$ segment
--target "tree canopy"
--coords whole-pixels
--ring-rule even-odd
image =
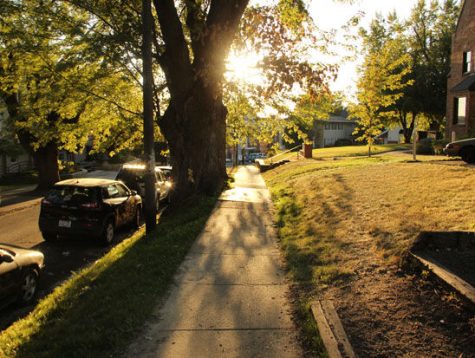
[[[75,152],[82,151],[92,136],[94,148],[114,153],[120,149],[140,142],[140,115],[141,111],[140,86],[126,73],[111,65],[106,57],[93,49],[94,43],[90,43],[88,36],[94,28],[90,15],[83,11],[78,11],[66,2],[46,2],[39,4],[33,1],[16,2],[6,1],[3,8],[7,10],[1,20],[0,33],[1,60],[0,75],[1,81],[0,94],[5,101],[10,115],[8,124],[15,130],[25,148],[32,152],[40,174],[40,184],[46,187],[57,181],[58,175],[53,158],[58,149]],[[47,169],[43,166],[45,150],[50,152]]]
[[[450,46],[458,15],[458,6],[454,0],[432,1],[428,4],[423,0],[419,0],[407,20],[400,20],[394,12],[384,18],[380,15],[376,16],[368,30],[361,29],[360,34],[363,44],[365,60],[360,72],[361,76],[358,82],[357,105],[352,108],[356,118],[364,112],[373,113],[372,124],[367,123],[368,119],[360,118],[363,127],[374,126],[378,128],[401,127],[406,141],[410,142],[416,119],[424,123],[426,128],[431,127],[441,133],[445,115],[447,78],[450,68]],[[396,78],[392,88],[385,88],[384,83],[388,75],[396,75],[398,72],[402,77]],[[381,90],[374,92],[373,78],[383,84]],[[376,129],[364,136],[364,141],[379,133]],[[369,97],[373,103],[373,110],[368,109]],[[389,64],[392,72],[387,74]],[[384,60],[385,55],[390,57]],[[377,115],[384,112],[383,116]],[[384,50],[390,48],[389,52]]]
[[[217,193],[226,179],[225,165],[226,125],[234,122],[237,105],[252,113],[260,133],[273,133],[272,119],[265,122],[254,116],[258,109],[270,104],[283,107],[296,87],[313,98],[326,89],[326,78],[335,74],[336,67],[322,65],[312,59],[315,47],[319,46],[311,19],[302,0],[280,0],[273,3],[248,7],[248,0],[221,1],[217,0],[191,1],[153,0],[153,63],[154,117],[158,128],[168,142],[176,183],[175,197],[183,199],[201,193]],[[51,162],[58,148],[75,152],[81,150],[92,133],[96,150],[105,149],[113,153],[122,148],[131,146],[142,137],[140,120],[142,115],[141,102],[142,72],[141,1],[118,2],[111,0],[12,1],[0,0],[4,15],[0,20],[0,31],[2,94],[8,104],[13,126],[27,147],[40,158],[47,148],[50,152],[47,161]],[[254,88],[254,97],[243,99],[239,91],[224,94],[226,63],[231,46],[237,51],[245,48],[259,53],[264,82]],[[57,178],[57,167],[45,166],[45,172],[56,172],[44,181],[50,184]],[[245,128],[235,123],[234,128]]]

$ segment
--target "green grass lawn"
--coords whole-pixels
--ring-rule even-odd
[[[403,254],[421,231],[475,231],[475,213],[472,199],[475,195],[475,172],[471,166],[445,161],[429,156],[418,156],[419,162],[411,162],[412,157],[388,155],[369,158],[362,157],[328,161],[308,160],[295,161],[264,173],[264,177],[271,192],[276,209],[276,218],[279,238],[287,260],[289,270],[298,290],[300,313],[303,320],[310,320],[308,306],[322,291],[333,286],[340,287],[347,285],[351,281],[357,266],[376,258],[389,266],[397,264]],[[316,333],[309,323],[307,330],[307,341],[314,340],[313,347],[316,356],[322,355]]]
[[[137,335],[156,306],[167,293],[175,272],[195,239],[201,231],[216,202],[216,198],[203,198],[192,206],[188,206],[186,210],[163,216],[154,235],[146,238],[143,228],[131,237],[123,241],[95,263],[75,274],[41,301],[27,317],[17,322],[0,334],[0,357],[111,357],[119,355]]]
[[[326,148],[322,148],[314,149],[312,153],[314,159],[324,159],[336,157],[368,156],[368,146],[364,145],[356,145],[354,146],[332,147]],[[411,148],[411,146],[407,144],[389,144],[385,145],[372,145],[372,154],[379,154],[388,152],[393,151],[398,151],[407,150]],[[287,153],[280,156],[275,159],[276,161],[286,159],[292,160],[297,158],[297,152],[290,152],[292,153]]]

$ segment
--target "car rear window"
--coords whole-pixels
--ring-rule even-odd
[[[89,202],[97,202],[97,191],[95,188],[71,186],[61,186],[50,190],[45,197],[46,200],[52,203],[57,204],[67,204],[71,203],[78,204]]]

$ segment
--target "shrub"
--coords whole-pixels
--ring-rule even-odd
[[[353,141],[350,139],[342,138],[335,141],[335,146],[339,147],[340,146],[349,146],[353,145]]]

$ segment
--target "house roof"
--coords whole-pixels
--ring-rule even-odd
[[[475,74],[465,77],[464,79],[451,89],[452,92],[456,92],[471,91],[475,91]]]
[[[355,122],[346,118],[342,116],[337,116],[331,115],[328,120],[324,121],[326,122],[333,123],[347,123],[354,124]]]

